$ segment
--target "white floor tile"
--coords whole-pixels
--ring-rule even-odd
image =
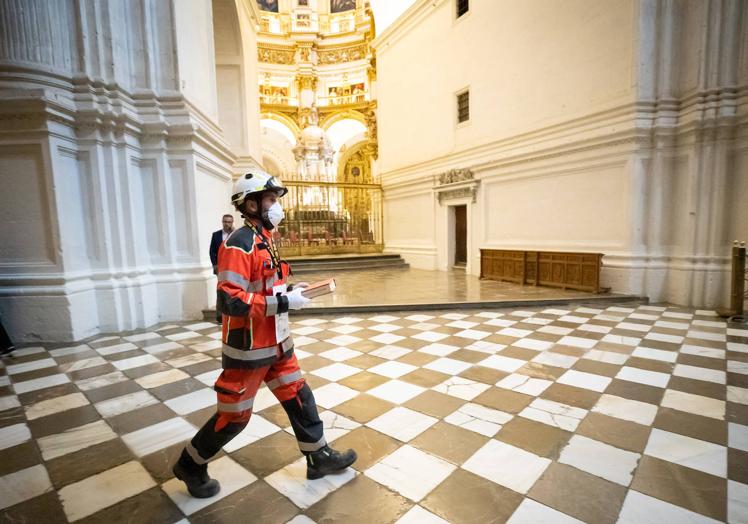
[[[516,371],[528,363],[526,361],[500,355],[492,355],[487,358],[479,362],[478,365],[511,373]]]
[[[208,386],[212,387],[215,383],[222,372],[222,369],[219,368],[196,376],[194,378]],[[301,351],[294,350],[294,354],[298,355]]]
[[[599,392],[604,391],[608,386],[612,380],[610,377],[574,370],[568,370],[556,381],[559,383]]]
[[[692,379],[724,384],[726,383],[726,375],[725,371],[704,368],[682,364],[676,364],[673,375]]]
[[[727,474],[727,448],[712,443],[673,433],[653,428],[646,447],[643,453],[657,458],[724,478]]]
[[[607,334],[602,339],[602,341],[607,342],[634,347],[638,346],[641,342],[641,339],[635,337]]]
[[[625,330],[634,331],[645,333],[649,332],[651,330],[652,326],[648,324],[644,324],[625,322],[620,322],[616,327],[617,329],[621,329]]]
[[[55,360],[51,358],[44,358],[46,359],[41,359],[23,363],[7,365],[6,368],[8,375],[13,375],[46,368],[55,367],[57,364]]]
[[[46,469],[43,465],[39,464],[34,466],[11,473],[0,477],[0,510],[4,509],[33,498],[53,490],[51,482]],[[9,516],[8,521],[12,520]]]
[[[107,386],[128,380],[128,378],[121,371],[115,371],[106,374],[81,380],[75,382],[78,388],[83,391],[87,391]]]
[[[400,318],[395,316],[389,315],[376,315],[378,316],[369,317],[367,320],[379,323],[386,323],[395,321],[399,319]]]
[[[70,373],[103,365],[109,362],[102,357],[97,356],[95,357],[89,358],[76,361],[61,365],[59,367],[60,370],[66,373]]]
[[[385,324],[378,324],[370,327],[371,330],[378,331],[382,333],[387,333],[397,331],[403,328],[396,325],[384,323]]]
[[[651,404],[611,395],[603,394],[591,411],[604,414],[613,417],[633,422],[647,426],[651,426],[657,414],[658,406]]]
[[[645,339],[665,342],[679,344],[683,342],[684,338],[683,336],[673,335],[650,331],[650,332],[645,335]]]
[[[661,406],[673,409],[716,419],[723,420],[725,416],[726,405],[724,401],[703,396],[683,392],[675,390],[666,390],[661,402]]]
[[[340,334],[351,334],[362,330],[363,328],[354,325],[346,324],[348,325],[343,325],[335,327],[330,329],[330,331]]]
[[[359,394],[357,391],[342,385],[335,383],[331,383],[325,385],[320,388],[315,388],[314,395],[316,402],[319,406],[329,409],[353,398]]]
[[[362,353],[358,351],[352,350],[348,348],[342,347],[339,347],[326,351],[320,354],[321,357],[337,362],[342,362],[362,355]]]
[[[173,478],[162,485],[163,490],[179,508],[182,512],[188,516],[242,489],[256,481],[257,477],[229,457],[225,456],[209,463],[209,474],[221,483],[221,491],[213,497],[205,499],[201,499],[190,496],[183,482]]]
[[[27,420],[34,420],[49,415],[84,406],[89,404],[88,399],[81,393],[74,393],[46,400],[40,401],[25,408]]]
[[[0,412],[21,406],[21,405],[16,395],[9,395],[0,397]],[[0,387],[2,387],[3,378],[8,378],[6,377],[0,377]],[[9,380],[8,382],[5,386],[9,384]]]
[[[252,414],[249,422],[239,435],[235,437],[227,444],[223,448],[224,452],[231,453],[243,447],[281,430],[278,426],[268,421],[260,415],[256,414]]]
[[[95,349],[99,354],[104,356],[108,356],[121,353],[132,350],[138,349],[137,345],[127,342]]]
[[[739,523],[741,524],[748,523],[748,485],[731,480],[728,480],[728,487],[727,492],[728,504],[727,518],[729,523]]]
[[[512,515],[506,524],[581,524],[583,522],[528,498],[525,498]]]
[[[420,352],[437,356],[446,356],[458,350],[459,348],[455,346],[437,343],[433,343],[417,350]]]
[[[391,378],[398,378],[419,368],[415,366],[401,362],[393,361],[389,361],[375,366],[366,370],[369,372],[384,376]]]
[[[338,381],[361,372],[362,370],[353,366],[341,363],[336,363],[311,371],[310,373],[334,382]]]
[[[400,406],[398,406],[368,422],[366,425],[380,432],[395,438],[403,442],[408,442],[439,421],[435,418]]]
[[[615,447],[580,435],[574,435],[561,453],[558,462],[570,465],[581,470],[624,486],[628,486],[632,480],[634,471],[641,456],[640,454],[622,450]]]
[[[707,517],[653,497],[648,496],[630,489],[627,494],[620,512],[618,524],[656,524],[667,523],[690,524],[715,524],[720,522]]]
[[[0,428],[0,450],[6,449],[23,443],[31,439],[31,433],[28,427],[25,423],[21,423]]]
[[[106,400],[93,405],[103,417],[108,418],[140,408],[159,403],[159,400],[146,391],[140,391],[130,394]]]
[[[302,458],[266,477],[265,481],[282,494],[291,500],[299,508],[306,509],[357,476],[355,470],[348,468],[341,473],[333,475],[329,475],[317,480],[306,480],[306,458]]]
[[[492,334],[485,331],[471,329],[467,329],[456,333],[453,336],[475,340],[482,340]]]
[[[157,333],[153,332],[149,332],[147,333],[142,333],[130,336],[124,337],[124,341],[125,340],[129,342],[138,342],[146,340],[150,340],[155,338],[159,338],[162,336]]]
[[[723,342],[726,341],[726,333],[720,333],[708,332],[696,330],[689,330],[687,333],[687,338],[717,341]]]
[[[457,467],[445,461],[405,444],[393,453],[365,471],[367,476],[396,492],[416,502],[422,499],[452,473]]]
[[[142,465],[134,460],[83,480],[64,487],[58,491],[66,516],[71,522],[88,516],[157,485]]]
[[[462,465],[464,469],[521,494],[526,494],[540,477],[551,462],[549,459],[541,457],[497,440],[490,440]]]
[[[568,431],[575,431],[581,421],[587,414],[587,410],[544,399],[535,399],[532,403],[521,411],[519,415],[523,417]]]
[[[591,360],[618,365],[622,365],[628,360],[629,356],[628,354],[593,349],[585,353],[582,358]]]
[[[563,368],[567,369],[573,366],[578,360],[578,358],[572,356],[546,351],[541,353],[532,359],[532,362],[543,364],[550,366]]]
[[[467,403],[451,414],[444,418],[444,421],[459,427],[473,431],[488,437],[493,437],[513,416],[501,411],[488,408],[477,404]]]
[[[748,388],[743,388],[736,386],[727,386],[727,401],[732,402],[748,405]]]
[[[417,315],[412,315],[405,317],[406,320],[410,320],[416,322],[425,322],[434,318],[436,318],[434,316],[421,314],[415,314]]]
[[[545,351],[553,347],[554,344],[551,342],[529,338],[523,338],[512,343],[512,346],[537,351]]]
[[[598,341],[594,339],[590,339],[586,338],[571,336],[568,335],[561,338],[558,342],[558,344],[570,346],[577,347],[585,349],[590,349],[596,345]]]
[[[183,341],[201,336],[199,333],[194,332],[190,331],[177,333],[170,335],[166,335],[165,338],[174,341],[180,341],[183,343],[189,343]]]
[[[554,382],[547,380],[535,378],[520,374],[511,374],[496,383],[496,386],[532,396],[539,396]]]
[[[13,386],[15,393],[19,395],[25,393],[68,383],[71,381],[66,374],[57,374],[53,375],[16,383]]]
[[[395,379],[380,385],[368,391],[369,394],[396,404],[401,404],[407,401],[425,391],[425,388]]]
[[[489,385],[477,382],[463,377],[456,376],[448,379],[442,383],[432,388],[435,391],[465,400],[471,400],[489,388]]]
[[[484,325],[494,326],[501,327],[508,327],[513,325],[518,322],[512,320],[501,318],[496,318],[488,321],[484,322]]]
[[[450,375],[456,375],[464,371],[472,366],[470,363],[459,360],[447,358],[440,358],[423,366],[423,368],[428,369]]]
[[[369,353],[370,355],[389,360],[394,360],[399,358],[411,352],[413,350],[391,345],[387,345],[389,346],[384,346],[376,350]]]
[[[213,358],[207,355],[200,353],[193,353],[180,357],[168,360],[165,363],[175,368],[179,368],[186,367],[191,365],[213,360]]]
[[[319,414],[320,418],[323,422],[324,433],[326,441],[329,443],[346,434],[352,430],[361,426],[361,424],[353,420],[347,418],[332,411],[327,410],[322,412]]]
[[[484,341],[476,341],[465,347],[465,349],[476,351],[488,354],[495,354],[508,346],[500,344]]]
[[[448,337],[448,335],[443,333],[439,333],[432,331],[423,331],[410,337],[412,338],[429,342],[437,342],[443,339]]]
[[[739,449],[744,451],[748,451],[748,426],[730,422],[728,425],[728,447]]]
[[[729,360],[727,362],[727,371],[731,373],[748,374],[748,362],[745,362]]]
[[[450,323],[446,324],[447,327],[451,327],[455,328],[464,329],[462,330],[470,329],[478,325],[478,323],[461,320],[457,320]]]
[[[726,356],[726,351],[718,349],[705,347],[694,345],[685,344],[681,346],[680,351],[681,353],[708,357],[713,358],[724,359]]]
[[[189,378],[189,375],[184,371],[177,369],[171,369],[169,370],[148,375],[139,378],[134,381],[140,385],[140,386],[146,389],[152,389],[163,385],[168,384]]]
[[[670,379],[670,375],[665,373],[656,372],[627,366],[625,366],[617,373],[616,378],[633,382],[664,388],[666,387]]]
[[[152,364],[156,364],[161,361],[152,355],[142,355],[140,356],[134,357],[116,361],[112,363],[118,370],[122,371],[132,369],[143,366]]]
[[[86,344],[79,345],[70,347],[60,348],[49,350],[49,354],[53,357],[58,357],[70,355],[77,354],[89,351],[92,349]]]
[[[742,353],[748,353],[748,344],[738,343],[732,342],[728,342],[727,345],[727,350]]]
[[[159,344],[156,344],[144,347],[143,351],[153,355],[157,355],[164,352],[173,350],[185,347],[180,344],[174,341],[170,341]],[[217,346],[221,347],[220,341],[212,341],[213,342],[207,342],[204,344],[211,344],[213,347],[218,342]],[[201,345],[199,344],[195,344],[195,347]]]
[[[395,344],[400,341],[405,339],[405,337],[391,333],[384,333],[371,337],[369,340],[383,344]]]
[[[50,435],[37,439],[44,460],[48,461],[54,458],[58,457],[117,438],[117,435],[105,421],[101,420],[70,429],[58,434]]]
[[[676,361],[678,353],[674,351],[667,351],[644,347],[640,347],[633,350],[632,356],[642,358],[672,363]]]
[[[341,336],[334,337],[330,339],[324,341],[335,346],[341,346],[343,347],[347,345],[352,344],[361,340],[359,337],[348,335],[339,335]]]
[[[167,400],[163,403],[179,415],[185,415],[193,412],[216,404],[217,400],[216,393],[213,389],[208,388],[204,388],[199,390]]]
[[[527,337],[532,334],[532,331],[520,329],[510,327],[501,330],[496,333],[499,335],[518,338],[523,338]]]
[[[138,457],[142,457],[171,445],[191,439],[196,434],[196,428],[182,418],[176,417],[124,435],[121,438],[132,452]]]
[[[539,332],[557,335],[567,335],[573,331],[573,329],[556,326],[544,326],[538,330]]]

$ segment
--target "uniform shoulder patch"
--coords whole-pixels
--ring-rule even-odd
[[[251,252],[254,246],[254,234],[250,228],[244,226],[232,233],[227,240],[225,244],[226,248],[237,248],[247,252]]]

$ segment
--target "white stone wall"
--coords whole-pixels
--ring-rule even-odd
[[[240,154],[251,160],[252,148],[235,151],[220,126],[210,0],[101,2],[64,0],[10,0],[0,4],[0,23],[9,30],[0,32],[0,170],[3,190],[0,197],[0,316],[13,338],[19,342],[79,340],[99,333],[137,329],[159,322],[202,317],[200,312],[214,301],[214,281],[208,257],[210,233],[220,227],[220,217],[228,208],[232,169]]]
[[[745,165],[746,35],[746,5],[739,1],[712,2],[656,0],[574,0],[560,4],[540,0],[471,2],[470,12],[456,21],[454,0],[420,1],[378,38],[379,162],[385,189],[386,249],[402,253],[414,267],[447,269],[453,260],[449,205],[468,204],[468,271],[479,274],[480,248],[513,248],[605,252],[603,282],[617,292],[633,293],[682,304],[710,306],[725,303],[730,239],[748,237],[745,200],[748,175]],[[455,168],[471,169],[478,183],[476,199],[447,200],[440,206],[433,189],[433,175]],[[457,124],[455,94],[470,88],[470,122]]]

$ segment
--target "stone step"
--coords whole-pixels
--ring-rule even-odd
[[[297,275],[317,272],[334,271],[346,271],[370,269],[406,269],[410,266],[398,255],[360,255],[362,256],[320,257],[295,257],[287,259],[291,265],[293,273]]]

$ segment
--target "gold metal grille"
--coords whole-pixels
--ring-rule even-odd
[[[383,229],[382,225],[383,203],[381,185],[295,180],[284,179],[283,184],[290,190],[283,200],[286,211],[286,220],[278,227],[277,240],[282,256],[381,252],[383,248]]]

